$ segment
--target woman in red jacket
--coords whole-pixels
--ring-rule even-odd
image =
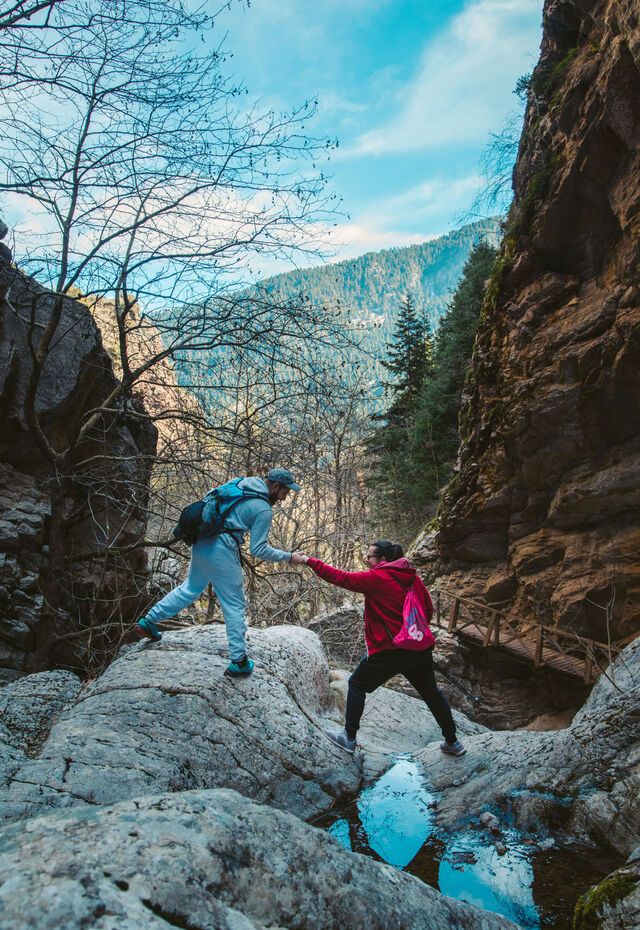
[[[403,674],[425,701],[441,729],[444,739],[439,748],[447,754],[461,756],[466,750],[456,736],[456,729],[448,702],[438,689],[433,668],[432,647],[435,640],[432,636],[431,648],[415,651],[397,648],[392,639],[403,627],[403,603],[410,587],[422,604],[427,620],[431,619],[433,606],[429,593],[415,570],[403,555],[402,547],[387,540],[373,542],[366,556],[368,571],[355,572],[339,570],[315,558],[296,552],[292,558],[293,564],[307,564],[319,577],[336,586],[364,594],[364,616],[367,653],[349,679],[345,728],[341,732],[327,734],[341,747],[351,753],[355,751],[357,734],[367,695],[397,674]]]

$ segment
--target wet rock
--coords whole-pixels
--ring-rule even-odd
[[[499,830],[499,822],[497,817],[493,814],[489,812],[484,812],[479,819],[480,824],[486,829],[491,830]]]
[[[426,930],[444,926],[456,930],[515,930],[515,925],[501,917],[443,896],[414,876],[343,850],[331,837],[285,813],[250,802],[232,790],[212,790],[143,798],[100,809],[90,808],[32,819],[27,825],[9,825],[0,832],[0,929],[11,930],[26,923],[33,930],[93,928],[97,930],[185,927],[195,930],[262,930],[268,927],[320,930],[403,927]]]
[[[357,792],[361,777],[358,762],[324,736],[324,715],[331,703],[327,663],[318,638],[310,632],[293,626],[250,631],[249,649],[257,667],[249,679],[238,681],[223,676],[228,661],[226,635],[218,625],[165,634],[161,643],[129,647],[57,720],[38,757],[26,761],[0,791],[0,815],[13,819],[55,807],[103,805],[142,795],[199,788],[232,787],[249,797],[307,817],[327,809],[340,797]]]

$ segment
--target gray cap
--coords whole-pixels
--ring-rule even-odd
[[[279,483],[284,486],[295,492],[301,491],[300,485],[296,483],[293,474],[288,470],[284,468],[273,468],[268,472],[267,477],[268,480]]]

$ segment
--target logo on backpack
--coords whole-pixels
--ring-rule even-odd
[[[233,535],[234,531],[227,528],[225,522],[231,512],[240,501],[247,499],[262,499],[270,504],[269,494],[244,489],[239,486],[245,478],[238,478],[211,490],[203,499],[187,505],[182,511],[177,524],[172,533],[175,539],[184,541],[190,546],[195,544],[199,539],[212,538],[224,533]]]
[[[410,650],[422,650],[430,648],[435,644],[435,638],[430,628],[423,605],[411,587],[406,594],[403,604],[403,626],[393,639],[394,645],[398,648]]]

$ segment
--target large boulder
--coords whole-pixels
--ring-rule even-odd
[[[577,836],[607,843],[628,855],[637,845],[640,832],[640,809],[637,800],[640,795],[640,643],[640,638],[627,647],[599,679],[588,700],[567,729],[555,732],[486,732],[466,738],[468,753],[463,758],[445,759],[433,743],[418,754],[433,785],[443,793],[438,815],[442,824],[451,828],[491,808],[501,808],[527,828],[534,829],[541,824],[562,829]]]
[[[64,708],[76,698],[81,688],[80,679],[71,672],[59,670],[29,675],[3,688],[0,692],[0,724],[3,734],[2,742],[29,755],[37,751],[46,738],[53,724]]]
[[[53,671],[26,676],[0,690],[0,785],[5,786],[32,754],[37,752],[45,740],[53,724],[61,712],[80,692],[81,682],[73,673],[65,671]]]
[[[227,646],[224,629],[214,626],[167,633],[160,644],[132,646],[60,716],[37,758],[25,760],[0,792],[0,815],[8,819],[33,815],[49,808],[76,805],[101,805],[160,792],[219,787],[235,788],[247,797],[285,809],[305,818],[329,808],[339,797],[357,792],[361,777],[358,761],[337,747],[323,734],[321,717],[331,702],[328,667],[317,636],[296,626],[250,631],[250,651],[257,664],[252,677],[242,681],[225,677]]]
[[[198,930],[262,930],[267,927],[303,930],[385,930],[392,928],[471,930],[507,930],[516,926],[504,918],[443,896],[414,877],[368,858],[345,851],[329,835],[277,810],[249,802],[232,790],[213,790],[145,798],[102,809],[87,808],[35,818],[25,824],[7,825],[0,833],[0,930],[29,926],[30,930],[136,930],[180,927]]]

